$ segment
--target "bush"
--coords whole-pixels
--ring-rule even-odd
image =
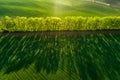
[[[115,29],[120,29],[120,19],[119,15],[117,18],[117,16],[113,17],[79,17],[81,16],[77,17],[66,17],[62,18],[56,17],[45,17],[47,18],[39,17],[28,17],[30,18],[24,17],[18,17],[12,18],[7,16],[2,20],[0,22],[0,30],[5,29],[7,29],[9,31],[51,31],[60,30],[58,31],[65,30],[69,30],[71,31],[76,30],[80,31],[78,30],[101,30],[108,29],[106,30]]]

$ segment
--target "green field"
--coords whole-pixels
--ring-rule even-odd
[[[5,36],[1,36],[0,39],[0,80],[119,80],[120,78],[120,50],[120,35],[118,34],[98,34],[94,35],[92,34],[88,35],[65,36],[58,36],[60,35],[52,36]]]
[[[120,80],[120,32],[119,34],[120,28],[120,0],[94,0],[99,2],[94,2],[91,0],[85,1],[87,0],[0,0],[0,80]],[[109,3],[111,5],[105,5]],[[98,1],[103,1],[101,2]]]
[[[46,0],[48,1],[42,0],[4,0],[0,0],[0,32],[9,31],[7,32],[22,31],[52,31],[71,30],[69,31],[78,30],[103,30],[120,29],[120,9],[112,6],[116,4],[111,3],[111,5],[109,6],[94,2],[83,0]],[[107,0],[102,0],[105,1]],[[119,3],[118,1],[117,3]]]
[[[61,16],[59,17],[68,16],[113,16],[117,15],[116,16],[120,15],[120,9],[114,8],[110,6],[106,6],[104,5],[91,2],[87,1],[75,0],[45,0],[47,1],[43,0],[0,0],[0,16],[13,16],[11,17],[19,16],[32,17],[30,16],[34,17],[49,16]]]

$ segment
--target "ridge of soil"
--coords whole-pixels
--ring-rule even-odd
[[[86,30],[74,31],[70,31],[66,30],[64,31],[36,31],[32,32],[28,31],[24,32],[23,31],[9,32],[4,32],[0,33],[0,36],[35,36],[35,35],[39,36],[40,34],[40,36],[44,35],[42,36],[47,35],[83,35],[96,34],[120,34],[120,30]]]

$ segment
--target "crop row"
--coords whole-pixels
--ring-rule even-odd
[[[78,30],[97,30],[110,29],[108,30],[113,29],[120,29],[120,17],[115,16],[113,17],[66,17],[62,18],[56,17],[45,17],[47,18],[41,17],[28,17],[30,18],[24,17],[18,17],[12,18],[7,16],[3,18],[0,18],[0,31],[6,31],[4,30],[11,31],[52,31],[59,30],[57,31],[64,30],[71,30],[69,31]]]
[[[86,35],[66,36],[67,35],[61,36],[58,35],[54,36],[4,36],[0,36],[0,76],[0,80],[107,80],[120,80],[120,75],[119,77],[120,69],[120,35],[116,34],[99,34],[95,35],[91,34],[90,35]],[[5,74],[1,74],[1,73],[3,73]]]

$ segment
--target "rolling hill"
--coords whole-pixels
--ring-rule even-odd
[[[96,0],[94,1],[98,1],[106,3],[112,5],[110,6],[116,8],[120,9],[120,0]]]
[[[108,6],[103,5],[91,2],[78,0],[46,0],[48,1],[42,0],[0,0],[0,16],[13,16],[11,17],[18,16],[36,17],[45,16],[116,16],[120,15],[120,11],[119,9]]]

